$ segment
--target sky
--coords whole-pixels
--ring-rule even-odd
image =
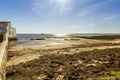
[[[0,21],[10,21],[12,22],[12,26],[16,28],[17,29],[17,33],[120,33],[120,0],[0,0]]]

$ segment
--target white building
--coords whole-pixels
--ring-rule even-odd
[[[16,29],[12,27],[11,26],[11,22],[7,21],[5,22],[0,22],[0,32],[4,32],[7,33],[9,39],[10,38],[16,38]]]

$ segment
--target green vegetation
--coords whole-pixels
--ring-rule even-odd
[[[79,38],[92,39],[96,39],[107,40],[120,39],[120,35],[102,35],[100,36],[71,36],[74,38]]]
[[[110,74],[100,79],[101,80],[115,80],[120,79],[120,72],[112,71]]]
[[[45,38],[37,38],[35,39],[29,39],[32,40],[45,40]]]

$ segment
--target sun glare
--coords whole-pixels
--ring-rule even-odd
[[[55,34],[56,37],[63,37],[67,36],[67,34]]]

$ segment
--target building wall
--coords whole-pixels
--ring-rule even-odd
[[[16,28],[12,28],[12,33],[13,37],[16,37]]]
[[[3,34],[3,38],[4,38],[2,42],[0,42],[0,80],[5,80],[6,74],[6,68],[7,58],[7,54],[8,40],[8,35],[9,33],[8,32],[11,26],[10,23],[2,22],[0,22],[0,33]]]
[[[7,27],[3,25],[0,24],[0,33],[3,32],[7,32]]]
[[[6,22],[2,21],[4,22],[0,22],[1,25],[3,25],[11,27],[11,22],[7,21]]]
[[[4,39],[0,44],[0,80],[6,80],[6,69],[7,57],[7,53],[8,43],[8,39],[9,37],[14,38],[16,37],[16,29],[11,27],[11,23],[9,22],[0,22],[0,31],[5,33],[2,34],[4,35]]]
[[[0,32],[4,31],[5,32],[7,33],[9,38],[16,38],[16,29],[12,27],[11,26],[11,22],[0,22]]]
[[[15,38],[16,36],[16,29],[14,28],[10,28],[9,33],[9,38],[13,38],[11,37]]]

